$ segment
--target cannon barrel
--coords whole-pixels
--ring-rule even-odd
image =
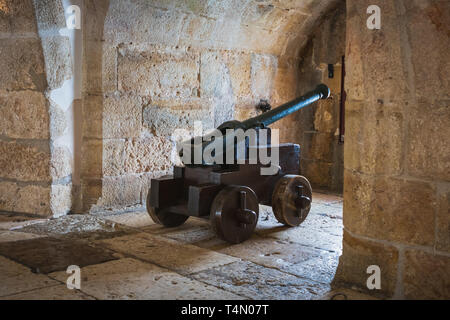
[[[330,94],[330,90],[327,86],[323,84],[319,84],[315,89],[302,96],[295,99],[280,106],[255,117],[246,120],[242,122],[243,129],[247,129],[256,127],[261,126],[266,127],[275,122],[321,99],[327,99]]]
[[[222,124],[217,129],[224,135],[222,139],[223,147],[221,151],[217,149],[216,155],[221,154],[225,154],[226,150],[234,146],[235,148],[237,143],[229,130],[236,133],[236,130],[241,129],[245,131],[253,128],[258,129],[266,128],[271,124],[321,99],[327,99],[330,95],[330,89],[324,84],[319,84],[315,89],[302,96],[297,98],[278,107],[254,117],[241,122],[237,120],[228,121]],[[182,143],[184,149],[185,148],[190,149],[188,160],[190,164],[194,164],[194,148],[200,148],[202,154],[205,149],[216,140],[216,138],[212,139],[210,134],[199,138],[201,139],[193,138]],[[184,154],[183,148],[179,153],[182,158]],[[265,142],[269,145],[271,144],[270,140]],[[244,143],[248,146],[245,139]],[[206,164],[205,163],[202,159],[202,164]],[[187,163],[183,160],[185,164]]]
[[[236,120],[228,121],[220,125],[218,129],[223,132],[227,129],[240,129],[247,130],[253,128],[266,128],[271,124],[313,103],[321,99],[327,99],[330,95],[330,89],[324,84],[319,84],[315,89],[309,92],[304,95],[286,103],[276,108],[249,119],[245,120],[241,122]]]

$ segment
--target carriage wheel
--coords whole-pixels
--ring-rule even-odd
[[[297,175],[285,175],[276,184],[272,197],[272,206],[275,217],[279,222],[289,226],[298,226],[305,220],[311,208],[312,194],[312,190],[309,182],[305,177]]]
[[[258,220],[259,210],[258,200],[256,195],[250,188],[243,186],[227,186],[217,194],[213,201],[211,208],[210,217],[212,227],[218,236],[225,241],[232,243],[240,243],[250,238],[256,226]]]
[[[149,190],[146,201],[147,207],[147,211],[151,218],[155,223],[163,225],[166,227],[176,227],[181,225],[190,217],[187,216],[171,212],[166,209],[157,208],[150,206],[150,192]]]

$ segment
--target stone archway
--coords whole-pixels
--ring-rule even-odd
[[[93,78],[85,84],[84,102],[87,125],[83,126],[84,144],[88,146],[83,155],[87,170],[84,199],[90,199],[85,210],[120,209],[144,205],[150,178],[167,173],[171,168],[169,156],[173,145],[170,140],[170,133],[178,126],[191,126],[194,120],[203,120],[206,126],[212,127],[232,118],[242,119],[255,114],[255,105],[262,99],[268,99],[275,105],[288,101],[308,89],[298,87],[300,52],[309,44],[310,36],[326,14],[344,1],[298,1],[292,2],[270,1],[230,1],[169,1],[153,3],[146,1],[85,1],[85,70],[90,70],[86,79]],[[279,125],[283,137],[297,120],[289,119]]]

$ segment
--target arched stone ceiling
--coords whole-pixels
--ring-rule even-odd
[[[271,0],[267,1],[251,0],[136,0],[104,1],[101,5],[98,0],[90,5],[97,6],[102,5],[107,7],[107,14],[104,27],[104,39],[115,44],[132,42],[139,43],[152,43],[177,46],[191,46],[203,48],[234,49],[248,50],[280,56],[297,57],[300,50],[305,44],[314,27],[320,18],[342,0]]]

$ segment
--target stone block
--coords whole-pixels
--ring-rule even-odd
[[[82,109],[82,120],[83,118],[82,127],[82,136],[85,138],[103,138],[103,117],[104,103],[104,99],[103,95],[86,95],[83,100]]]
[[[133,92],[145,96],[169,98],[185,98],[198,96],[199,88],[199,59],[197,54],[187,50],[176,49],[172,50],[158,50],[154,48],[145,51],[129,49],[123,49],[119,50],[118,63],[118,87],[120,91],[127,92]]]
[[[103,169],[102,171],[105,176],[116,176],[121,175],[126,173],[125,162],[126,158],[125,149],[125,145],[126,143],[124,139],[105,139],[103,145]]]
[[[53,141],[57,139],[63,135],[68,127],[68,120],[65,113],[61,108],[61,107],[52,101],[50,99],[50,106],[48,111],[46,112],[49,114],[50,118],[50,136]],[[48,131],[48,126],[47,129]]]
[[[303,278],[271,268],[266,268],[257,264],[246,261],[241,261],[216,267],[194,274],[193,278],[245,297],[248,299],[263,300],[292,299],[301,299],[310,300],[324,295],[329,289],[328,284],[323,284]]]
[[[446,252],[450,252],[450,194],[449,187],[444,185],[443,189],[448,191],[444,191],[438,194],[438,205],[436,219],[436,248]]]
[[[72,185],[70,184],[68,185],[51,185],[50,203],[50,207],[53,217],[58,217],[68,214],[72,207]]]
[[[103,138],[131,138],[140,136],[141,130],[143,99],[137,96],[132,96],[116,94],[112,94],[105,97],[103,101],[104,105],[103,110],[103,123],[102,128],[103,134]],[[97,105],[94,110],[99,107]]]
[[[210,101],[163,101],[152,103],[144,107],[143,114],[143,123],[145,127],[149,129],[152,134],[156,136],[166,137],[170,137],[174,135],[176,129],[180,129],[187,130],[192,133],[194,129],[194,123],[200,121],[204,130],[214,128],[214,117],[213,110],[209,107]]]
[[[408,37],[410,41],[412,66],[414,70],[413,75],[415,82],[416,96],[422,98],[439,97],[439,99],[450,99],[450,80],[448,76],[450,72],[450,32],[447,26],[450,19],[450,4],[446,1],[409,1],[405,3],[407,20],[414,23],[408,23],[407,28]]]
[[[231,81],[226,65],[221,55],[217,52],[205,52],[201,54],[200,75],[200,97],[221,97],[228,96],[233,94],[232,88]]]
[[[131,175],[129,176],[107,177],[103,178],[102,185],[102,196],[98,203],[99,209],[103,209],[122,208],[129,206],[141,205],[141,187],[140,180],[138,176]]]
[[[125,169],[127,173],[139,173],[159,171],[164,171],[172,168],[171,158],[174,147],[173,143],[166,139],[161,137],[150,136],[145,138],[127,140],[125,144]]]
[[[180,41],[181,44],[186,45],[197,43],[200,45],[205,41],[207,41],[211,39],[217,25],[217,21],[208,17],[203,16],[189,15],[185,24],[183,25],[182,34]]]
[[[51,279],[45,275],[41,274],[35,274],[28,268],[19,263],[13,261],[2,256],[0,259],[0,270],[2,286],[0,288],[0,296],[5,296],[23,292],[29,292],[40,288],[57,285],[58,281]]]
[[[6,0],[8,1],[3,1],[0,7],[0,33],[9,33],[13,34],[22,33],[33,33],[37,35],[36,21],[34,13],[33,0]]]
[[[397,248],[354,237],[344,230],[343,253],[340,258],[338,267],[334,281],[334,285],[347,284],[351,284],[363,290],[363,292],[372,292],[367,289],[367,281],[370,275],[367,272],[367,268],[372,265],[380,266],[381,275],[381,289],[376,292],[390,297],[394,294],[396,283],[399,254]]]
[[[405,252],[405,256],[403,278],[404,294],[406,299],[433,299],[448,300],[450,297],[450,276],[449,272],[450,268],[450,257],[412,249]]]
[[[23,292],[3,297],[3,299],[8,300],[94,300],[94,298],[85,294],[81,291],[77,290],[68,290],[67,284],[63,284],[59,285],[55,285],[30,291]]]
[[[84,32],[83,36],[89,46],[89,41],[97,41],[99,42],[104,40],[105,21],[107,16],[110,5],[109,1],[103,1],[87,0],[83,2],[84,6],[84,10],[82,12],[82,16]]]
[[[405,75],[408,71],[404,62],[404,56],[402,49],[404,36],[398,18],[398,9],[393,0],[385,0],[378,3],[383,13],[382,20],[382,28],[378,30],[369,30],[366,26],[366,10],[373,3],[368,0],[363,0],[349,4],[347,12],[348,21],[347,28],[347,62],[348,60],[346,83],[350,100],[354,99],[358,100],[369,99],[373,101],[380,99],[387,101],[402,101],[410,96],[410,88],[405,80]]]
[[[98,178],[102,176],[103,161],[103,141],[99,139],[83,139],[82,143],[81,164],[81,177],[94,178]]]
[[[68,177],[72,174],[72,161],[73,157],[71,151],[66,147],[56,147],[52,149],[50,168],[50,172],[52,179],[56,180],[61,179]]]
[[[407,143],[407,153],[406,158],[408,173],[414,176],[426,178],[430,178],[448,181],[450,180],[450,142],[448,138],[450,135],[450,105],[449,101],[442,101],[431,103],[422,101],[418,103],[418,106],[410,106],[408,111],[410,112],[408,129],[409,139]]]
[[[43,94],[38,92],[28,91],[10,92],[0,91],[0,134],[10,138],[29,139],[49,139],[49,116],[47,102]]]
[[[41,43],[40,39],[0,39],[0,55],[2,58],[0,61],[0,70],[2,70],[0,77],[0,87],[4,90],[24,90],[28,89],[40,91],[44,91],[47,85],[46,80],[45,67]]]
[[[182,244],[178,241],[147,233],[139,233],[137,234],[99,241],[98,244],[106,247],[115,251],[131,254],[139,259],[165,267],[175,271],[181,274],[191,274],[217,266],[223,265],[238,261],[239,259],[226,255],[187,244]]]
[[[49,88],[54,89],[61,87],[65,80],[72,78],[72,65],[70,43],[68,37],[58,36],[53,36],[49,37],[45,37],[41,39],[43,52],[45,61],[45,66],[47,81]]]
[[[266,55],[252,54],[251,75],[251,87],[253,95],[256,99],[264,99],[268,100],[272,97],[273,83],[276,74],[277,64],[277,60],[274,56]]]
[[[436,192],[435,188],[427,182],[388,177],[372,177],[345,170],[344,175],[344,225],[347,230],[360,235],[378,239],[418,245],[433,246],[435,235],[435,209],[437,205]]]
[[[83,67],[84,72],[83,77],[84,82],[83,85],[86,92],[98,94],[105,93],[110,93],[117,90],[117,47],[106,42],[98,40],[86,40],[84,51],[85,55]]]
[[[288,21],[288,16],[285,11],[285,10],[272,5],[273,4],[260,3],[251,1],[247,3],[242,13],[241,19],[248,25],[253,25],[271,30],[276,30],[280,28],[285,25]]]
[[[90,179],[87,177],[82,177],[80,191],[82,202],[80,210],[81,212],[86,213],[92,212],[102,195],[102,180],[97,178]]]
[[[5,211],[17,212],[35,214],[42,216],[50,216],[50,188],[36,185],[22,185],[12,182],[0,181],[0,210]]]
[[[376,107],[372,103],[368,103],[362,112],[346,112],[346,127],[344,161],[346,168],[355,170],[369,174],[398,174],[402,172],[404,139],[404,118],[401,112],[381,111],[372,110]]]
[[[107,10],[107,14],[103,21],[100,19],[99,25],[104,21],[104,39],[115,44],[122,43],[157,43],[169,45],[176,45],[179,39],[186,14],[180,11],[155,8],[153,4],[143,0],[133,1],[128,0],[124,1],[112,2]]]
[[[275,104],[273,107],[280,105],[297,97],[298,93],[297,83],[298,83],[298,73],[289,68],[277,68],[275,77],[274,82],[274,87],[272,100]]]
[[[171,157],[175,147],[174,143],[164,137],[149,136],[135,139],[111,139],[105,140],[103,147],[103,174],[106,176],[115,176],[125,174],[151,172],[166,171],[172,168]]]
[[[12,242],[26,240],[39,238],[43,237],[42,235],[38,235],[30,233],[27,233],[15,231],[11,231],[7,230],[8,231],[0,231],[0,243],[7,242]]]
[[[0,141],[0,168],[2,168],[2,177],[10,179],[15,179],[23,181],[49,181],[50,177],[50,153],[47,149],[48,145],[37,146],[24,143]]]
[[[55,0],[33,0],[37,19],[38,27],[40,31],[54,30],[58,30],[66,27],[66,22],[64,13],[64,9],[61,1]]]
[[[241,297],[217,288],[181,275],[164,268],[137,260],[128,258],[118,260],[89,266],[81,268],[81,275],[87,279],[82,281],[82,285],[83,291],[93,297],[103,300],[118,300],[133,299],[137,300],[168,299],[189,299],[196,300],[215,299],[219,300],[236,299],[241,299]],[[65,272],[51,273],[52,278],[55,278],[62,282],[66,281],[67,275]]]

